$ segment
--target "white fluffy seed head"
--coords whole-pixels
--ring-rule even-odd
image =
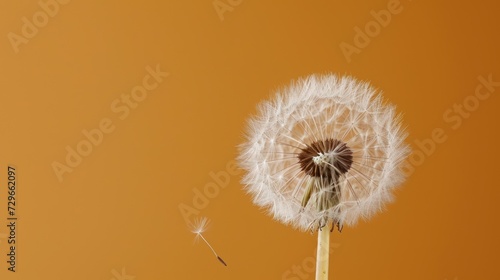
[[[208,218],[204,217],[197,217],[189,224],[190,230],[191,232],[197,235],[202,234],[207,228],[210,221]]]
[[[353,225],[361,218],[369,218],[391,200],[393,189],[404,181],[404,175],[399,166],[409,153],[409,146],[404,142],[406,135],[400,124],[400,116],[396,114],[394,106],[384,103],[381,96],[367,83],[358,81],[351,77],[340,77],[333,75],[313,75],[297,81],[277,93],[272,100],[263,102],[258,107],[258,114],[249,119],[245,142],[240,147],[239,164],[246,172],[242,181],[247,192],[253,196],[254,203],[267,209],[274,218],[302,230],[316,229],[331,222],[341,224]],[[312,154],[309,161],[305,160],[301,166],[298,156],[313,143],[321,143],[308,150],[318,154]],[[344,143],[346,146],[342,152],[341,145],[331,143]]]

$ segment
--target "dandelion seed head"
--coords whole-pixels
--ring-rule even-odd
[[[313,75],[297,81],[277,92],[274,98],[259,104],[257,115],[249,119],[246,134],[246,141],[240,147],[239,164],[246,172],[242,181],[246,190],[253,198],[255,204],[264,208],[277,220],[303,230],[315,229],[329,223],[353,225],[360,219],[367,219],[382,209],[386,203],[392,201],[392,190],[404,181],[404,175],[399,164],[409,155],[409,147],[404,141],[407,135],[401,126],[401,117],[395,112],[395,107],[384,102],[380,94],[367,83],[358,81],[351,77],[340,77],[333,75]]]
[[[195,234],[198,235],[203,233],[207,228],[210,221],[208,218],[204,217],[197,217],[191,222],[190,227],[190,231]]]

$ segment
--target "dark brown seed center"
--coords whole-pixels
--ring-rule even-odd
[[[298,158],[302,171],[311,176],[326,179],[329,181],[337,181],[338,178],[349,170],[353,162],[353,154],[349,147],[344,143],[336,139],[327,139],[325,140],[315,141],[301,150]]]

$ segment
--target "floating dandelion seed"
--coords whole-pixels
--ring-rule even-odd
[[[392,190],[405,180],[399,165],[409,153],[409,147],[404,142],[406,135],[400,124],[400,119],[393,106],[384,103],[381,96],[367,83],[357,81],[350,77],[338,77],[334,75],[317,76],[313,75],[305,79],[301,79],[277,94],[274,100],[260,103],[258,115],[249,120],[245,143],[240,146],[239,163],[247,171],[243,179],[247,192],[253,196],[254,203],[267,209],[274,218],[301,230],[318,230],[317,279],[327,279],[328,269],[328,251],[329,231],[323,228],[337,226],[340,232],[344,224],[353,225],[361,218],[370,218],[392,199]]]
[[[192,224],[191,222],[191,232],[195,234],[196,234],[196,239],[201,238],[211,250],[219,261],[224,265],[227,266],[227,265],[223,259],[219,256],[210,244],[204,237],[202,234],[206,229],[209,223],[210,222],[208,218],[204,217],[200,218],[196,218]]]

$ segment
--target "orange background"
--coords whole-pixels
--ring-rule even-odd
[[[498,127],[500,86],[464,118],[449,110],[473,96],[480,75],[500,82],[499,4],[494,1],[471,3],[456,1],[401,1],[399,11],[361,48],[347,60],[339,45],[343,42],[354,45],[356,30],[374,21],[373,11],[386,10],[390,1],[219,1],[232,7],[219,16],[211,1],[74,1],[59,5],[59,11],[15,52],[8,34],[22,34],[23,16],[32,22],[34,14],[42,10],[37,1],[1,1],[0,80],[1,90],[0,191],[0,279],[116,279],[123,271],[136,279],[315,279],[307,263],[314,254],[317,236],[296,231],[274,221],[251,203],[239,184],[241,174],[228,171],[226,166],[235,158],[247,117],[254,112],[257,103],[294,78],[314,73],[346,73],[371,82],[403,113],[414,151],[421,151],[416,142],[431,138],[434,129],[442,128],[447,138],[419,162],[404,186],[397,191],[397,201],[373,219],[331,236],[335,246],[330,261],[331,279],[500,279],[498,267],[499,237],[498,217],[500,194],[497,160],[500,156]],[[194,192],[215,181],[209,173],[229,174],[229,183],[218,191],[197,214],[213,220],[204,235],[229,265],[222,266],[203,243],[195,243],[179,210],[180,205],[193,205]],[[81,130],[97,129],[102,119],[111,119],[114,128],[61,182],[53,171],[52,162],[65,163],[67,145],[73,148],[86,139]],[[7,165],[17,167],[17,273],[6,271]],[[155,66],[171,74],[122,120],[111,109],[111,103],[132,91]],[[303,271],[301,275],[287,272],[296,266]]]

